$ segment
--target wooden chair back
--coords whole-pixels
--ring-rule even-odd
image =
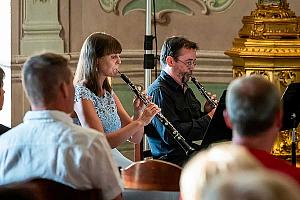
[[[140,161],[145,159],[152,158],[152,154],[150,149],[144,149],[144,145],[145,137],[147,136],[144,136],[140,143],[136,144],[134,144],[134,161],[137,162],[135,161]]]
[[[158,191],[179,191],[179,184],[180,176],[182,168],[174,164],[165,161],[152,159],[146,159],[148,160],[139,161],[132,164],[126,168],[121,170],[122,179],[124,184],[125,189],[145,190]]]
[[[0,186],[0,199],[3,200],[61,200],[70,199],[74,200],[78,200],[82,199],[87,200],[101,200],[102,198],[101,189],[79,190],[75,189],[63,184],[53,181],[45,179],[35,179],[30,181],[17,183],[6,185]]]

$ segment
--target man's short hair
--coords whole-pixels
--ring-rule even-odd
[[[180,50],[183,48],[189,49],[193,49],[197,50],[198,48],[197,44],[194,42],[190,41],[183,37],[174,37],[167,38],[163,45],[162,46],[160,57],[160,61],[161,65],[163,68],[167,65],[166,60],[167,56],[171,56],[172,57],[176,60],[180,55]]]
[[[246,136],[255,136],[264,131],[270,128],[274,122],[276,114],[280,111],[281,107],[280,95],[278,90],[275,85],[262,76],[251,76],[238,78],[231,82],[228,87],[228,91],[226,97],[226,108],[233,127],[239,135]]]
[[[22,72],[22,78],[23,86],[26,92],[26,94],[31,103],[35,105],[45,105],[51,102],[56,98],[59,87],[62,82],[70,83],[71,82],[70,78],[71,74],[70,68],[68,66],[68,60],[62,56],[57,54],[51,53],[44,53],[42,54],[36,55],[29,58],[27,60],[24,64]]]

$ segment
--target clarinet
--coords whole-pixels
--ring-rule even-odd
[[[182,136],[168,120],[160,112],[154,117],[157,117],[160,121],[166,128],[170,132],[172,136],[175,140],[181,147],[184,151],[187,156],[192,154],[195,150],[195,149],[188,144]],[[137,88],[130,80],[126,75],[118,71],[121,77],[134,93],[140,98],[143,103],[147,106],[150,102],[146,97],[145,95],[140,92]]]
[[[217,107],[217,103],[210,98],[210,97],[201,83],[197,80],[196,79],[195,77],[191,77],[191,80],[196,86],[200,92],[205,98],[213,108],[216,108]]]

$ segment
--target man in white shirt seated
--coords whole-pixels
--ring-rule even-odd
[[[36,178],[41,178],[50,179],[70,186],[77,189],[101,189],[103,198],[108,200],[115,199],[121,199],[122,187],[120,175],[111,155],[111,149],[107,142],[105,135],[92,129],[84,128],[73,124],[71,119],[68,114],[73,111],[74,97],[74,88],[72,82],[73,76],[68,64],[67,59],[59,55],[51,53],[46,53],[31,57],[25,63],[23,67],[22,78],[22,82],[28,98],[31,104],[32,111],[28,111],[24,118],[24,122],[2,135],[0,141],[0,185],[24,181]]]

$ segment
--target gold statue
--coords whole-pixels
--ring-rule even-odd
[[[284,0],[258,0],[258,4],[260,5],[271,6],[279,5],[283,3],[283,2],[287,2]]]
[[[296,16],[294,12],[290,9],[287,0],[257,0],[256,9],[251,12],[250,16],[244,16],[242,20],[243,25],[238,34],[240,36],[234,39],[232,48],[224,53],[232,58],[233,70],[233,77],[246,76],[254,74],[260,74],[277,85],[282,93],[290,83],[296,82],[300,82],[300,18]],[[287,130],[279,133],[278,138],[273,148],[273,154],[286,159],[289,159],[291,154],[291,130]],[[296,135],[296,140],[297,154],[300,161],[300,128],[299,126]]]

